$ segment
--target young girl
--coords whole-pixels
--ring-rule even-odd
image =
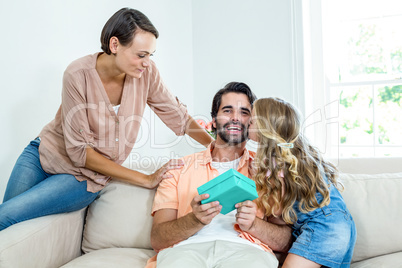
[[[292,225],[295,240],[282,267],[350,267],[356,236],[355,224],[337,188],[337,170],[333,164],[324,161],[318,150],[312,147],[301,132],[301,123],[299,114],[292,105],[280,99],[274,98],[258,99],[254,104],[252,122],[250,126],[250,138],[259,143],[255,163],[257,167],[255,179],[260,198],[257,202],[258,206],[263,209],[268,217],[274,217]]]

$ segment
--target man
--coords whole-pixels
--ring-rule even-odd
[[[248,86],[243,83],[232,82],[228,84],[215,95],[211,111],[213,130],[217,135],[216,142],[210,145],[205,151],[184,157],[184,167],[180,170],[171,170],[172,177],[162,181],[156,193],[152,211],[154,218],[151,235],[151,242],[154,249],[159,253],[157,257],[157,267],[193,267],[278,267],[278,262],[272,251],[287,251],[291,240],[291,229],[285,225],[277,225],[263,220],[263,214],[252,201],[246,201],[235,205],[237,209],[225,215],[220,214],[221,206],[217,201],[201,205],[201,200],[208,199],[208,194],[198,195],[197,188],[231,168],[235,169],[244,175],[249,176],[249,165],[254,153],[248,152],[245,147],[247,140],[252,107],[255,97]],[[151,267],[152,260],[148,263]]]

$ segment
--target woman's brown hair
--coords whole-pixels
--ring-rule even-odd
[[[106,23],[102,31],[100,39],[101,43],[101,48],[106,54],[111,55],[109,44],[111,37],[115,36],[124,47],[130,45],[135,35],[136,31],[141,30],[152,33],[157,39],[159,35],[157,30],[148,18],[144,14],[137,10],[129,8],[122,8],[113,15]]]

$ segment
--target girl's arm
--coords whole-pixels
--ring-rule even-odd
[[[287,252],[291,245],[292,241],[292,231],[290,227],[283,221],[277,218],[272,219],[268,219],[268,221],[256,217],[257,211],[257,206],[254,202],[250,201],[246,201],[235,205],[238,211],[236,217],[236,221],[239,226],[243,231],[247,232],[253,236],[257,238],[270,247],[273,251],[282,252]]]

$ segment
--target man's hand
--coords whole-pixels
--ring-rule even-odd
[[[206,225],[210,223],[215,216],[219,214],[222,208],[218,201],[211,202],[206,204],[201,204],[201,201],[210,197],[209,196],[208,194],[201,194],[203,195],[199,195],[195,196],[191,203],[192,208],[192,212],[197,220],[204,225]]]
[[[236,204],[235,207],[237,208],[236,221],[236,222],[243,231],[249,231],[253,226],[254,228],[257,211],[257,205],[253,202],[248,200],[241,203]]]
[[[178,218],[178,209],[161,209],[156,211],[154,215],[153,224],[151,234],[151,243],[153,248],[158,251],[173,245],[189,238],[202,229],[206,225],[210,223],[215,216],[219,214],[222,208],[217,201],[205,204],[201,204],[201,201],[208,198],[209,194],[204,194],[195,196],[192,201],[191,204],[193,211],[183,216]]]
[[[158,186],[160,182],[164,179],[173,177],[171,174],[167,173],[169,171],[173,169],[179,169],[183,167],[184,166],[184,162],[180,159],[171,159],[165,164],[160,168],[152,174],[148,175],[149,182],[149,186],[147,188],[153,189],[154,188]]]

